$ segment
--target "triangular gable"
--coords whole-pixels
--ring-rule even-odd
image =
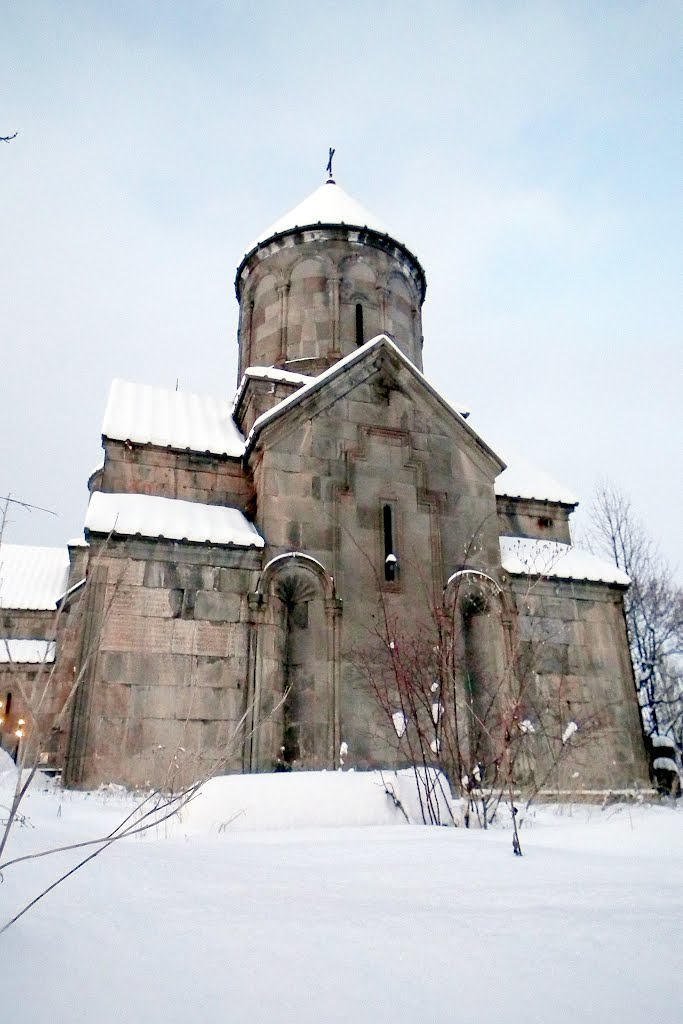
[[[460,411],[451,406],[409,359],[387,335],[379,335],[336,363],[330,368],[258,418],[250,431],[245,444],[245,454],[249,453],[264,429],[298,408],[314,395],[335,382],[364,362],[370,363],[383,350],[412,375],[420,388],[424,389],[449,417],[453,419],[503,471],[505,463],[466,421],[465,417],[469,413],[464,408]],[[377,372],[373,363],[368,374]]]

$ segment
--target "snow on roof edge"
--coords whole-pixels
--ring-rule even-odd
[[[591,553],[562,542],[515,537],[500,537],[501,562],[503,569],[511,575],[520,576],[536,576],[572,580],[579,582],[599,582],[627,587],[631,584],[630,578],[614,564]]]
[[[262,379],[280,382],[304,385],[311,382],[316,377],[309,375],[300,374],[270,366],[266,367],[260,366],[250,366],[245,369],[236,393],[232,402],[231,412],[233,417],[238,409],[249,379]]]
[[[138,494],[94,492],[91,496],[86,515],[85,528],[88,532],[118,536],[139,536],[147,538],[245,548],[262,548],[265,541],[239,509],[227,506],[211,505],[177,499]]]

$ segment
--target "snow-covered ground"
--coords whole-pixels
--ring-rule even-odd
[[[428,1021],[521,1024],[636,1024],[681,1020],[680,974],[683,933],[683,811],[663,806],[538,809],[522,830],[524,858],[512,856],[509,831],[501,827],[487,832],[409,825],[390,811],[383,825],[335,824],[334,816],[299,816],[296,829],[266,809],[268,781],[281,786],[276,777],[254,784],[236,778],[232,801],[226,788],[226,822],[237,808],[246,812],[221,829],[215,816],[193,812],[180,825],[115,845],[49,895],[0,938],[3,1021],[77,1023],[227,1022],[390,1024]],[[25,802],[26,825],[16,828],[6,857],[102,835],[131,810],[131,797],[121,793],[75,794],[37,785]],[[0,915],[3,922],[75,860],[72,852],[7,868],[0,889]],[[339,782],[340,773],[330,776],[331,798],[340,808],[339,821],[349,820],[344,788],[362,784]],[[0,803],[7,804],[11,777],[0,773]]]

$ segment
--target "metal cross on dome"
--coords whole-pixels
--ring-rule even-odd
[[[335,183],[332,174],[332,162],[335,152],[335,148],[329,148],[329,152],[328,161],[326,169],[328,176],[327,183]]]

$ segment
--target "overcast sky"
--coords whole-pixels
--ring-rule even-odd
[[[323,182],[328,145],[336,146],[336,180],[415,251],[427,272],[424,371],[446,396],[472,408],[472,424],[504,454],[518,452],[573,489],[586,506],[598,478],[608,477],[625,491],[670,560],[683,564],[680,518],[680,179],[679,119],[681,22],[676,1],[436,2],[186,0],[173,3],[3,0],[0,135],[19,131],[16,140],[0,147],[0,490],[59,513],[13,511],[6,541],[57,544],[81,533],[90,471],[101,456],[100,427],[111,378],[232,396],[236,383],[235,268],[252,238]]]

